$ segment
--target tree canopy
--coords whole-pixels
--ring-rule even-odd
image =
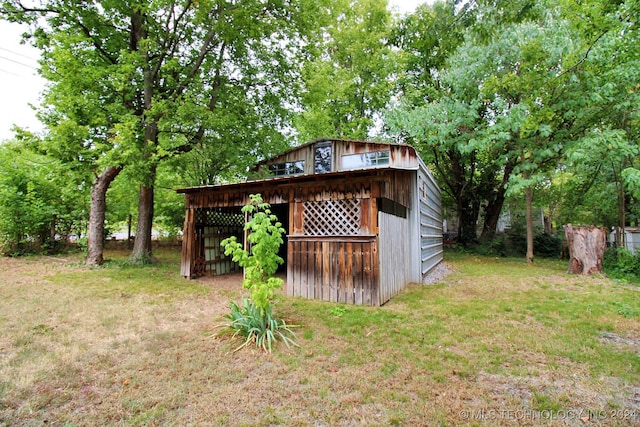
[[[100,263],[105,224],[137,217],[136,243],[132,257],[143,261],[151,257],[151,228],[154,223],[179,227],[181,202],[168,188],[240,180],[254,163],[296,144],[321,137],[384,138],[415,145],[443,188],[447,217],[457,223],[458,239],[464,244],[491,239],[506,205],[543,208],[550,225],[575,222],[612,226],[638,225],[640,189],[639,138],[640,42],[638,35],[639,1],[449,0],[422,5],[405,17],[393,16],[386,0],[334,0],[320,4],[312,0],[240,1],[220,0],[169,2],[163,0],[97,1],[46,0],[26,3],[16,0],[1,1],[1,18],[25,24],[26,39],[42,51],[41,74],[49,81],[38,115],[47,128],[41,139],[24,134],[5,148],[23,159],[6,167],[24,168],[38,156],[61,168],[81,194],[75,210],[52,208],[56,203],[43,200],[43,212],[56,211],[56,217],[79,215],[73,224],[89,223],[89,263]],[[13,181],[2,177],[5,192],[34,196],[47,193],[48,180],[16,171]],[[4,220],[1,232],[6,236],[41,235],[42,230],[11,231],[11,220]],[[34,225],[50,221],[33,217]]]

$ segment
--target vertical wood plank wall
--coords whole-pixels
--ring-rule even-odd
[[[411,281],[410,274],[412,266],[410,246],[410,223],[408,219],[381,212],[379,212],[379,245],[380,275],[379,282],[380,304],[383,304],[399,293]]]
[[[373,236],[358,238],[323,238],[303,236],[295,237],[290,235],[288,246],[288,256],[287,291],[288,295],[334,302],[369,305],[380,305],[380,300],[378,288],[379,276],[377,238]]]

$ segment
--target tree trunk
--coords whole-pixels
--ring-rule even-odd
[[[584,274],[589,275],[595,273],[602,273],[602,262],[606,245],[606,239],[607,229],[603,227],[589,226],[573,226],[569,224],[564,227],[570,258],[568,272],[575,274]]]
[[[148,164],[148,170],[140,187],[138,207],[138,218],[134,243],[130,261],[136,264],[145,264],[153,261],[151,242],[154,211],[154,188],[157,165],[157,159],[153,159],[157,145],[159,132],[157,125],[160,114],[152,114],[153,106],[154,92],[158,70],[151,66],[151,60],[149,50],[145,48],[144,54],[147,62],[143,65],[144,81],[143,86],[144,110],[142,114],[142,121],[144,129],[144,157]],[[132,15],[132,33],[131,45],[135,46],[135,50],[141,49],[146,45],[139,43],[147,37],[147,29],[145,25],[146,16],[139,11],[135,11]]]
[[[502,209],[505,200],[506,186],[515,167],[515,162],[508,160],[504,169],[502,180],[495,191],[493,199],[488,201],[487,207],[485,211],[485,216],[480,240],[487,241],[491,239],[495,234]]]
[[[140,187],[138,207],[138,218],[133,248],[130,259],[133,263],[142,264],[153,262],[152,247],[152,229],[154,213],[154,186],[156,167],[152,165],[150,172],[149,184],[142,184]]]
[[[526,203],[526,223],[527,245],[527,251],[526,256],[527,264],[533,264],[534,260],[534,244],[533,221],[533,209],[532,205],[533,201],[533,190],[531,186],[529,186],[525,189]]]
[[[459,197],[457,202],[458,220],[458,242],[464,246],[465,246],[476,241],[477,237],[476,230],[477,218],[477,214],[472,202],[466,197],[462,196]]]
[[[106,210],[106,193],[110,185],[120,172],[123,167],[107,167],[96,179],[92,187],[88,233],[88,250],[85,262],[88,265],[102,265],[104,261],[103,255],[104,247],[104,226]]]

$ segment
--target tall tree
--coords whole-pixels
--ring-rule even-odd
[[[302,72],[305,85],[301,103],[303,110],[295,124],[301,140],[308,140],[320,137],[338,137],[365,140],[375,127],[378,118],[390,99],[392,87],[388,80],[394,71],[395,55],[387,43],[391,28],[391,15],[387,8],[387,0],[335,0],[330,3],[330,15],[321,29],[323,41],[314,53],[315,58],[304,65]]]
[[[455,201],[459,219],[459,239],[465,244],[476,238],[476,225],[482,206],[484,213],[483,238],[491,238],[496,226],[511,179],[520,176],[520,182],[531,184],[540,168],[557,158],[568,129],[561,112],[570,104],[572,82],[569,75],[564,75],[565,64],[571,64],[576,50],[575,36],[564,21],[545,10],[542,3],[525,5],[516,2],[507,10],[513,13],[495,14],[497,6],[477,4],[474,10],[479,21],[465,30],[465,41],[432,75],[431,86],[438,89],[422,107],[406,104],[387,117],[391,130],[417,145],[436,169],[445,189]],[[494,22],[496,16],[508,16],[507,22]]]
[[[52,82],[46,100],[50,109],[44,115],[51,126],[71,132],[84,153],[91,153],[77,160],[83,162],[89,160],[96,177],[96,210],[103,211],[104,192],[123,167],[134,168],[139,182],[138,222],[132,260],[143,262],[151,258],[151,232],[154,210],[154,186],[158,165],[167,158],[201,147],[250,145],[255,156],[285,143],[283,133],[287,125],[286,117],[295,93],[295,60],[311,19],[317,15],[314,2],[301,0],[267,2],[243,1],[186,1],[178,2],[161,0],[115,1],[82,1],[58,0],[42,1],[33,6],[14,0],[2,2],[5,18],[32,24],[32,37],[43,52],[43,75]],[[258,118],[253,129],[273,128],[271,132],[252,132],[253,140],[240,140],[231,133],[236,118],[243,116]],[[67,153],[76,151],[63,139],[55,138]],[[96,221],[100,222],[104,215],[96,214]],[[85,135],[73,133],[74,127]]]

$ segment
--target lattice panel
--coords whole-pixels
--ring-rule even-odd
[[[211,209],[198,209],[196,212],[196,223],[205,225],[220,226],[244,227],[244,214],[239,213],[227,212]]]
[[[335,235],[342,236],[359,234],[360,226],[361,208],[359,199],[348,199],[350,200],[309,201],[304,203],[303,217],[304,219],[304,235],[319,236]]]

